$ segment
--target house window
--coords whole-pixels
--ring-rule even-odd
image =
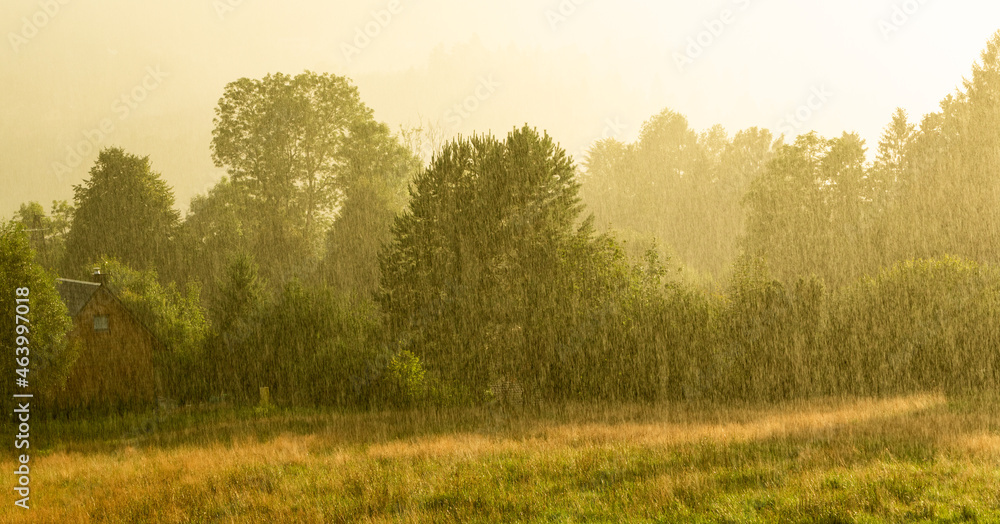
[[[104,332],[109,330],[109,317],[106,315],[95,315],[93,318],[93,325],[94,331],[100,332]]]

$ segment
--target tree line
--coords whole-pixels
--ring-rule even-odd
[[[169,346],[158,358],[172,397],[188,403],[224,396],[255,403],[258,386],[267,386],[280,404],[368,407],[481,403],[498,380],[515,381],[533,398],[545,400],[660,400],[769,401],[816,395],[885,395],[934,388],[960,393],[992,391],[998,386],[997,247],[1000,214],[1000,33],[996,34],[958,91],[917,124],[897,109],[868,163],[865,142],[854,132],[828,139],[811,132],[791,139],[756,127],[730,135],[719,125],[698,134],[681,114],[667,109],[646,122],[636,143],[599,140],[578,164],[548,134],[526,125],[505,135],[458,137],[440,146],[426,164],[404,134],[376,121],[349,79],[329,74],[272,75],[229,83],[217,103],[211,158],[229,174],[180,215],[171,190],[147,159],[116,148],[104,149],[70,204],[56,201],[48,213],[36,202],[25,204],[3,231],[5,280],[19,267],[41,282],[55,274],[84,279],[94,265],[104,267],[116,292]],[[74,352],[55,334],[48,341],[54,389]],[[65,322],[52,322],[52,334],[65,329]]]

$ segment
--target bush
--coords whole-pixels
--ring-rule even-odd
[[[444,384],[434,373],[428,373],[419,358],[409,351],[402,350],[392,356],[387,365],[384,384],[385,404],[395,407],[410,407],[451,405],[457,403],[458,397],[453,389]]]
[[[357,388],[357,379],[365,373],[366,367],[375,361],[380,343],[380,326],[372,302],[365,300],[353,301],[321,286],[308,288],[294,279],[282,291],[276,299],[262,308],[258,338],[245,345],[259,365],[251,369],[249,380],[254,392],[258,386],[270,386],[276,401],[294,405],[358,405],[366,402],[367,388]]]
[[[412,405],[421,403],[426,400],[429,394],[429,389],[426,379],[426,373],[418,357],[408,351],[404,350],[393,356],[387,367],[387,384],[392,392],[390,398],[400,405]]]
[[[854,285],[839,297],[833,317],[828,344],[830,367],[838,368],[845,379],[837,388],[860,394],[888,395],[928,389],[940,389],[953,393],[993,390],[997,385],[997,362],[1000,345],[1000,276],[995,269],[957,258],[946,257],[938,260],[919,260],[902,262]]]
[[[820,388],[815,367],[818,344],[826,324],[826,293],[824,283],[816,277],[798,279],[791,287],[771,277],[763,260],[744,259],[739,263],[713,329],[717,336],[713,358],[715,382],[719,387],[712,393],[716,399],[744,401],[777,401],[816,394]]]

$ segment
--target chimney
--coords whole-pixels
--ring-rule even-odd
[[[92,280],[94,282],[100,284],[103,286],[107,286],[107,275],[101,272],[101,270],[98,266],[93,269]]]

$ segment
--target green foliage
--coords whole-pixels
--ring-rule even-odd
[[[908,122],[908,116],[905,110],[899,107],[893,115],[891,123],[887,126],[878,145],[877,154],[875,161],[870,171],[873,189],[872,200],[885,211],[900,204],[895,198],[908,182],[908,174],[907,156],[916,130],[914,125]]]
[[[789,284],[802,275],[814,274],[835,285],[843,285],[872,269],[876,262],[868,258],[871,250],[863,249],[872,238],[868,225],[876,213],[872,199],[875,191],[864,167],[865,153],[864,143],[854,134],[846,133],[838,138],[827,140],[813,133],[796,137],[794,144],[781,146],[760,177],[754,180],[742,202],[747,210],[747,228],[743,241],[745,253],[750,256],[767,258],[776,278]]]
[[[370,296],[378,289],[378,253],[382,246],[391,240],[391,228],[394,218],[406,207],[406,185],[422,167],[420,160],[395,137],[390,135],[387,126],[372,121],[354,131],[351,147],[347,153],[347,166],[342,176],[343,196],[339,212],[326,236],[326,251],[322,266],[323,277],[333,286],[346,292]]]
[[[399,391],[401,397],[411,402],[417,402],[423,399],[427,393],[425,378],[426,373],[417,357],[408,351],[403,350],[392,357],[388,365],[389,381],[395,384]]]
[[[401,408],[412,407],[442,406],[456,404],[459,400],[452,389],[434,374],[427,371],[418,357],[409,351],[403,350],[392,355],[387,364],[379,385],[379,391],[378,405]]]
[[[47,216],[43,207],[37,202],[32,201],[21,205],[15,217],[17,221],[23,224],[28,234],[31,245],[36,254],[36,260],[50,272],[56,272],[61,266],[65,251],[66,236],[72,223],[74,208],[65,201],[53,201],[50,212]]]
[[[655,378],[659,383],[656,399],[692,401],[721,398],[732,382],[731,370],[720,366],[721,357],[719,319],[721,307],[719,299],[689,286],[674,285],[669,288],[661,307],[646,329],[651,335],[647,340],[647,351],[663,352],[663,356]]]
[[[843,377],[853,379],[837,388],[861,394],[886,395],[917,390],[938,389],[953,393],[984,392],[994,390],[998,384],[998,351],[1000,339],[1000,276],[996,269],[953,257],[935,260],[919,260],[900,263],[850,287],[838,300],[833,316],[831,349],[837,352]]]
[[[392,336],[447,378],[462,377],[471,390],[484,390],[487,377],[501,369],[513,370],[523,367],[529,337],[540,336],[541,316],[549,312],[548,304],[537,303],[548,298],[544,291],[558,267],[560,247],[568,244],[579,209],[576,200],[577,186],[570,161],[548,136],[540,136],[533,130],[526,128],[512,132],[503,143],[490,136],[452,141],[434,158],[430,168],[415,179],[409,209],[394,222],[392,243],[381,253],[381,290],[379,301],[387,317]]]
[[[267,296],[265,291],[266,285],[258,275],[257,266],[248,255],[240,254],[233,258],[220,285],[218,300],[213,304],[212,315],[220,333],[227,334],[233,333],[238,334],[246,330]]]
[[[621,231],[626,239],[655,238],[683,266],[717,283],[739,255],[767,258],[775,279],[788,286],[804,275],[815,275],[836,289],[899,261],[955,255],[982,263],[995,263],[1000,237],[1000,213],[996,204],[1000,190],[1000,134],[995,123],[1000,120],[1000,31],[992,37],[960,90],[942,100],[939,111],[924,116],[915,127],[901,108],[894,113],[877,146],[874,163],[866,164],[866,144],[853,132],[829,139],[810,133],[773,142],[768,132],[751,128],[730,139],[720,126],[697,134],[682,115],[667,109],[644,123],[638,142],[626,144],[610,139],[599,141],[589,150],[582,194],[602,229]]]
[[[227,85],[217,107],[211,147],[213,159],[218,167],[225,167],[245,204],[239,211],[243,231],[249,234],[249,245],[268,280],[280,282],[312,272],[322,250],[324,232],[334,223],[339,209],[353,226],[363,225],[352,215],[367,212],[393,213],[401,208],[404,184],[419,162],[391,136],[386,125],[375,122],[371,109],[362,103],[357,90],[346,77],[306,72],[295,76],[272,74],[260,79],[242,78]],[[337,257],[350,258],[354,244],[342,231],[334,242]],[[371,226],[378,240],[385,226],[383,219]],[[364,211],[355,208],[375,201],[378,206]],[[372,277],[361,276],[362,288]],[[374,259],[356,264],[374,264]]]
[[[526,126],[500,139],[485,135],[454,139],[434,154],[426,168],[411,148],[424,139],[417,130],[398,138],[376,120],[347,78],[310,73],[238,80],[227,85],[216,111],[212,157],[230,176],[194,202],[181,229],[169,189],[149,167],[149,161],[113,148],[102,151],[87,183],[76,188],[75,209],[59,203],[47,217],[39,204],[25,204],[18,215],[33,235],[14,230],[4,239],[19,251],[30,238],[41,264],[52,269],[62,257],[74,271],[103,255],[118,295],[170,348],[161,361],[173,394],[189,400],[221,391],[255,403],[259,387],[268,387],[278,405],[409,406],[480,401],[492,380],[507,379],[527,395],[552,400],[778,401],[814,395],[886,395],[935,388],[958,394],[992,391],[998,384],[998,274],[1000,167],[1000,33],[996,34],[960,90],[915,126],[897,109],[878,144],[874,163],[866,165],[866,144],[854,132],[828,139],[813,133],[775,141],[767,130],[749,129],[731,137],[718,125],[698,134],[679,113],[666,110],[646,121],[635,144],[603,139],[589,150],[585,176],[552,138]],[[172,280],[202,283],[214,330],[210,332],[199,287],[160,286],[154,270]],[[595,214],[585,219],[584,201]]]
[[[254,370],[259,369],[254,348],[261,340],[260,323],[268,295],[265,291],[266,285],[258,276],[257,267],[249,255],[241,254],[231,260],[223,278],[216,286],[219,290],[211,304],[210,312],[214,329],[206,343],[207,363],[211,370],[212,388],[239,397],[242,401],[251,400],[258,377],[254,377]]]
[[[88,179],[83,184],[74,186],[75,212],[67,238],[65,268],[74,273],[87,263],[103,257],[114,258],[131,267],[141,269],[165,268],[172,254],[172,242],[179,219],[179,212],[173,209],[174,199],[171,188],[150,167],[149,158],[132,155],[119,148],[108,148],[101,151]]]
[[[177,255],[171,271],[172,281],[199,281],[205,293],[204,298],[210,302],[216,299],[218,281],[223,279],[232,259],[250,252],[254,224],[247,219],[250,213],[246,196],[241,189],[224,177],[206,193],[192,199],[188,212],[177,234]]]
[[[654,399],[662,395],[661,372],[672,356],[662,331],[668,304],[661,291],[666,269],[661,263],[655,247],[647,251],[644,261],[631,261],[612,236],[591,237],[589,220],[561,253],[561,266],[549,285],[547,308],[550,316],[538,318],[544,324],[538,326],[549,352],[536,350],[529,368],[548,368],[549,375],[544,393],[549,398],[620,399]]]
[[[619,238],[633,239],[650,238],[662,248],[661,255],[669,253],[675,256],[677,263],[711,279],[720,279],[738,252],[737,240],[743,228],[744,216],[738,204],[751,181],[757,177],[772,154],[772,135],[767,131],[754,128],[742,131],[730,139],[723,128],[716,126],[700,135],[689,128],[687,120],[676,112],[665,110],[645,123],[638,142],[626,145],[613,139],[602,140],[593,145],[588,154],[581,195],[602,230],[615,231]]]
[[[894,255],[886,264],[902,260],[941,257],[948,253],[981,263],[996,261],[996,247],[1000,242],[1000,212],[996,205],[1000,182],[996,174],[1000,168],[1000,135],[996,124],[1000,119],[1000,105],[997,101],[1000,85],[1000,32],[996,32],[987,44],[978,63],[973,64],[971,75],[964,80],[961,89],[942,100],[939,111],[924,116],[918,128],[908,133],[902,129],[892,132],[897,136],[906,136],[900,166],[900,184],[895,208],[888,218],[889,224],[884,246]],[[893,128],[900,127],[894,118]]]
[[[244,379],[255,395],[258,386],[269,386],[277,404],[296,405],[358,405],[367,403],[373,395],[374,381],[371,368],[377,364],[381,349],[378,320],[372,302],[363,299],[351,300],[329,288],[308,287],[292,279],[274,299],[265,304],[256,320],[259,324],[258,337],[245,347],[252,352],[243,357],[248,359],[250,371]]]
[[[55,288],[55,278],[37,262],[23,225],[11,222],[0,223],[0,318],[4,319],[3,337],[5,358],[0,363],[0,372],[7,379],[0,381],[0,390],[7,408],[12,394],[31,392],[44,396],[62,387],[77,356],[77,349],[67,341],[67,333],[73,327],[66,308]],[[16,367],[15,358],[27,356],[29,361],[27,377],[31,390],[15,387]],[[17,305],[28,305],[27,323],[16,323]],[[27,327],[27,333],[19,333],[15,330],[19,324]],[[20,347],[28,347],[27,355],[15,350]],[[18,336],[27,337],[27,344],[19,343]],[[27,302],[17,303],[16,298],[28,298]],[[20,288],[27,288],[27,293],[16,293]]]
[[[733,278],[720,320],[719,372],[724,385],[717,393],[721,398],[749,400],[782,400],[814,394],[817,390],[813,375],[817,344],[825,326],[825,292],[823,283],[819,278],[800,279],[791,287],[769,277],[765,264],[758,260],[747,260]]]
[[[486,135],[448,143],[413,185],[411,207],[394,223],[394,240],[381,255],[382,280],[379,301],[386,314],[391,335],[401,349],[411,351],[446,381],[455,381],[467,392],[485,392],[491,376],[511,376],[536,395],[573,397],[609,395],[646,395],[632,378],[647,376],[645,362],[631,338],[641,328],[631,314],[652,299],[648,290],[663,275],[654,256],[644,273],[629,265],[622,250],[610,236],[596,236],[590,220],[576,226],[580,212],[573,164],[549,137],[527,128],[515,130],[502,142]],[[617,344],[630,343],[628,352]]]

